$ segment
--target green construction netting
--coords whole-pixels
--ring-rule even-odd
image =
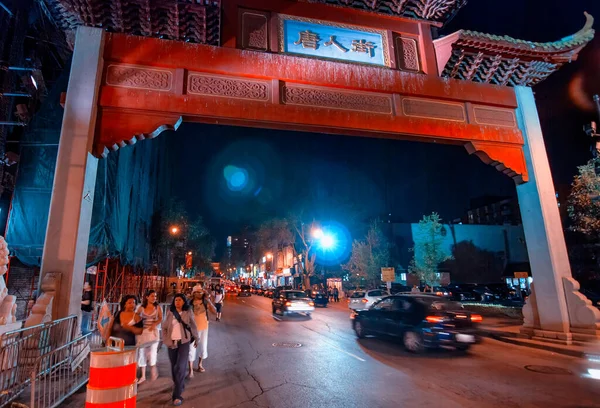
[[[122,264],[146,267],[151,265],[150,242],[151,227],[153,216],[170,194],[171,176],[167,139],[164,135],[153,140],[141,142],[110,153],[107,158],[99,160],[88,254],[88,264],[92,264],[108,256],[120,259]],[[6,238],[12,254],[27,265],[40,265],[45,236],[63,113],[63,109],[60,105],[60,95],[67,87],[69,73],[66,69],[32,121],[22,141],[19,171],[7,227]]]

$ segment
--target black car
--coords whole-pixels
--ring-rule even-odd
[[[434,295],[414,294],[389,296],[373,304],[368,310],[358,311],[353,317],[353,327],[358,337],[362,338],[368,335],[381,335],[392,336],[401,338],[406,349],[415,353],[423,351],[425,348],[450,347],[461,350],[466,350],[472,345],[479,341],[474,325],[482,320],[481,316],[464,310],[460,304]]]
[[[251,287],[248,285],[241,285],[240,290],[238,293],[238,296],[251,296]]]
[[[319,306],[323,307],[327,307],[329,300],[327,295],[322,292],[315,292],[317,293],[312,293],[312,295],[310,296],[313,300],[315,307]]]

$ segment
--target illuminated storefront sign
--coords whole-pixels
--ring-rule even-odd
[[[280,52],[314,57],[340,60],[374,65],[383,66],[390,66],[387,44],[387,38],[384,31],[372,29],[331,23],[282,15],[280,19]]]

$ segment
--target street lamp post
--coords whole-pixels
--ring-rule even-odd
[[[170,249],[170,276],[173,276],[175,274],[174,245],[172,245]],[[169,230],[171,236],[175,237],[179,234],[180,230],[178,226],[171,226]]]

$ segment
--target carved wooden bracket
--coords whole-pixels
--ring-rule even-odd
[[[475,141],[464,144],[469,154],[474,154],[487,164],[495,167],[496,169],[513,178],[518,185],[528,181],[528,176],[526,162],[522,146],[491,143],[489,142],[479,142]]]
[[[122,147],[135,144],[138,140],[151,139],[156,137],[166,130],[177,130],[182,122],[181,115],[157,113],[145,111],[132,111],[119,109],[103,108],[98,115],[95,139],[93,149],[93,154],[99,158],[105,158],[109,151],[115,151]]]

